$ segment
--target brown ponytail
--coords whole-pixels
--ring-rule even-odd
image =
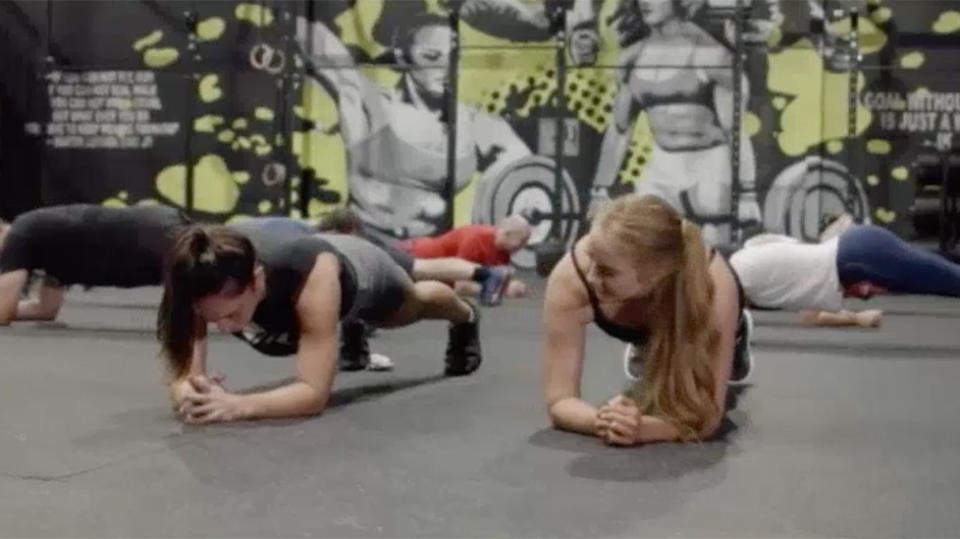
[[[189,368],[198,328],[202,323],[194,312],[194,303],[204,297],[223,291],[226,285],[233,282],[240,291],[252,282],[256,260],[254,248],[250,240],[234,230],[222,226],[192,225],[183,230],[178,236],[167,256],[164,271],[164,291],[158,314],[157,335],[173,376],[180,377],[186,374]]]
[[[643,413],[660,417],[676,427],[684,441],[699,439],[699,433],[716,412],[714,375],[712,363],[719,341],[719,333],[713,323],[712,312],[714,288],[708,273],[708,261],[698,226],[681,218],[678,212],[661,199],[651,195],[628,195],[612,201],[598,216],[597,222],[603,232],[634,253],[638,260],[661,260],[672,269],[651,294],[650,309],[659,315],[652,317],[649,340],[644,351],[644,375],[627,393],[635,400]]]

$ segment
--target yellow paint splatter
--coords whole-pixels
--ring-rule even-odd
[[[783,110],[787,106],[788,102],[786,98],[781,96],[773,97],[772,103],[773,107],[778,110]]]
[[[259,120],[266,121],[272,121],[275,117],[272,109],[265,107],[257,107],[254,112],[254,117]]]
[[[235,132],[229,129],[227,129],[220,132],[217,137],[219,141],[225,143],[229,143],[234,140],[235,136]]]
[[[256,26],[267,26],[271,24],[274,19],[273,11],[268,7],[262,6],[258,4],[248,3],[239,3],[236,7],[234,11],[235,16],[238,20],[245,21]]]
[[[889,224],[893,222],[896,218],[897,214],[893,211],[889,210],[885,208],[877,208],[874,214],[877,219],[881,222],[885,224]]]
[[[295,208],[291,210],[290,215],[293,218],[297,219],[301,219],[302,217],[302,213],[300,209]]]
[[[282,134],[277,134],[275,137],[274,141],[274,145],[278,147],[282,147],[283,146],[285,142],[284,138]]]
[[[218,126],[224,122],[224,117],[217,115],[204,115],[194,120],[194,129],[198,132],[207,132],[211,133],[215,131],[217,126]]]
[[[272,152],[272,147],[268,144],[264,144],[260,145],[256,145],[254,148],[254,153],[258,156],[262,157],[267,155]]]
[[[337,16],[334,22],[340,30],[339,34],[343,44],[356,46],[365,52],[371,57],[377,57],[387,49],[381,44],[377,43],[373,37],[373,27],[380,18],[384,4],[384,0],[363,0],[356,3],[349,9]]]
[[[263,200],[258,203],[258,210],[261,214],[265,214],[269,213],[272,209],[273,205],[270,200]]]
[[[880,139],[873,139],[868,141],[866,147],[868,152],[872,154],[882,155],[889,154],[892,148],[891,143],[888,141]]]
[[[832,140],[827,143],[827,149],[829,153],[833,154],[837,154],[842,151],[844,146],[843,141],[839,140]]]
[[[295,191],[290,193],[290,199],[292,204],[295,204],[299,202],[299,193]]]
[[[243,149],[248,150],[252,148],[252,143],[248,137],[239,136],[234,143],[235,146]]]
[[[334,125],[339,121],[338,108],[336,101],[320,84],[311,79],[307,79],[303,85],[301,95],[301,106],[295,107],[294,113],[299,117],[313,122],[322,129],[328,126]]]
[[[861,54],[872,54],[882,49],[886,44],[888,40],[887,34],[877,26],[876,22],[868,18],[861,17],[859,19],[857,35]],[[828,25],[827,29],[830,34],[838,36],[845,36],[851,34],[851,19],[848,17],[844,17],[833,22]]]
[[[143,60],[146,66],[153,68],[162,68],[175,62],[179,56],[179,51],[174,48],[151,48],[144,51]]]
[[[783,36],[783,32],[781,26],[774,26],[767,37],[766,42],[767,46],[772,47],[776,47],[781,43]]]
[[[104,200],[101,205],[105,207],[112,208],[123,208],[128,207],[127,203],[119,198],[109,198]]]
[[[266,138],[262,134],[256,133],[249,137],[251,141],[254,145],[266,145],[267,143]]]
[[[793,97],[782,110],[780,118],[781,133],[776,137],[781,149],[786,155],[797,156],[805,154],[810,147],[832,139],[838,139],[848,135],[848,102],[843,96],[847,95],[849,82],[847,73],[831,73],[824,69],[823,59],[809,40],[804,39],[781,52],[769,55],[768,85],[771,92]],[[872,122],[872,113],[864,107],[858,106],[856,112],[856,134],[862,133]],[[862,89],[865,84],[863,73],[857,73],[857,88]],[[839,96],[824,101],[823,96]]]
[[[883,24],[890,20],[893,14],[892,9],[885,7],[877,9],[871,13],[869,18],[874,22],[878,24]]]
[[[346,181],[346,149],[342,137],[338,134],[328,134],[317,131],[309,131],[305,132],[294,132],[291,141],[291,148],[301,168],[311,168],[316,171],[318,177],[330,181],[326,188],[345,195],[347,190]]]
[[[292,176],[290,180],[290,186],[292,189],[296,189],[300,187],[301,180],[299,176]]]
[[[218,17],[211,17],[200,22],[197,26],[197,36],[200,41],[210,41],[220,38],[224,31],[226,26],[224,19]]]
[[[932,29],[935,33],[944,34],[952,33],[960,30],[960,12],[956,11],[947,11],[940,14],[940,15],[933,25]]]
[[[218,155],[209,154],[201,157],[193,168],[194,182],[193,197],[194,209],[208,213],[228,213],[233,210],[239,197],[239,190],[223,159]],[[175,205],[185,207],[185,196],[187,171],[185,165],[179,164],[166,167],[157,176],[155,182],[157,191]]]
[[[248,128],[248,121],[244,118],[236,118],[232,123],[231,127],[235,130],[242,130]]]
[[[761,121],[757,115],[752,112],[747,112],[743,119],[743,130],[748,136],[752,137],[759,133],[762,127]]]
[[[148,199],[143,199],[135,204],[138,206],[157,206],[161,205],[160,201],[150,198],[146,198]]]
[[[148,47],[150,47],[158,43],[163,38],[163,32],[159,30],[156,30],[151,33],[141,38],[134,42],[133,47],[135,51],[139,52]]]
[[[232,173],[233,180],[238,184],[242,185],[248,183],[250,179],[250,174],[245,171],[238,171]]]
[[[311,199],[308,203],[308,207],[307,209],[309,218],[313,218],[320,217],[324,212],[324,205],[317,199]]]
[[[199,96],[203,102],[208,103],[218,100],[222,95],[222,91],[218,86],[219,77],[215,74],[207,74],[199,81]]]
[[[909,177],[909,171],[906,167],[902,166],[896,168],[891,171],[891,176],[895,179],[899,181],[906,181]]]
[[[470,224],[472,217],[473,199],[479,180],[482,176],[480,172],[475,172],[465,187],[455,194],[453,211],[454,223],[454,227]]]
[[[903,55],[900,59],[901,68],[914,69],[921,67],[925,61],[925,56],[923,52],[916,51]]]
[[[867,183],[871,186],[876,186],[880,184],[879,179],[877,175],[869,175],[867,178]]]

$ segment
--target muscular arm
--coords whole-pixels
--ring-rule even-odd
[[[0,326],[8,325],[16,319],[20,295],[21,291],[26,284],[29,276],[29,271],[25,269],[20,269],[0,274]]]
[[[598,168],[595,177],[594,188],[609,188],[614,184],[627,153],[634,124],[640,108],[634,99],[628,84],[629,72],[625,75],[620,82],[620,87],[614,103],[611,120],[604,134],[601,148]],[[632,63],[633,53],[630,49],[621,56],[620,64],[623,68],[628,70]]]
[[[296,40],[310,74],[321,79],[322,84],[334,91],[339,106],[341,129],[348,143],[363,138],[370,129],[370,115],[377,113],[368,106],[379,103],[379,88],[373,83],[360,74],[349,51],[339,38],[326,25],[319,21],[308,22],[305,17],[297,17]]]
[[[324,410],[328,402],[337,368],[337,331],[340,303],[339,265],[334,255],[325,253],[318,256],[316,263],[305,284],[296,307],[301,330],[296,362],[296,381],[274,390],[243,395],[245,419],[253,419],[276,417],[288,417],[318,414]]]
[[[543,313],[543,328],[542,359],[544,370],[544,388],[548,413],[554,427],[585,434],[596,435],[597,408],[580,398],[580,385],[585,345],[585,322],[582,318],[580,300],[569,286],[569,277],[563,273],[571,271],[567,260],[565,269],[561,263],[551,276],[548,282]]]
[[[35,292],[29,299],[22,300],[17,304],[16,320],[48,321],[55,319],[62,305],[64,296],[64,288],[55,282],[44,279]]]
[[[472,130],[475,138],[479,154],[484,158],[494,158],[494,162],[483,171],[483,177],[481,181],[497,178],[507,166],[519,159],[529,156],[532,152],[523,140],[514,132],[512,127],[502,118],[484,113],[478,113]]]

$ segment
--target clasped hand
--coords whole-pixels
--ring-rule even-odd
[[[635,402],[621,395],[618,395],[599,408],[595,423],[596,435],[609,445],[629,446],[639,443],[641,434],[640,423],[641,413]]]
[[[187,424],[204,424],[218,422],[234,421],[243,418],[242,397],[226,391],[222,385],[224,378],[220,376],[195,375],[174,382],[172,388],[174,404],[174,410],[178,419]]]

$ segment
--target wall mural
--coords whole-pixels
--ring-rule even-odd
[[[735,242],[733,224],[814,239],[825,217],[845,211],[909,235],[919,155],[956,147],[954,133],[960,132],[960,92],[954,58],[960,50],[960,12],[950,0],[745,0],[750,14],[742,27],[742,69],[737,71],[735,0],[319,0],[258,2],[4,2],[0,25],[6,50],[14,51],[42,83],[30,86],[2,70],[4,108],[0,121],[19,121],[19,131],[42,148],[43,204],[83,201],[115,205],[162,203],[191,208],[200,217],[221,220],[256,214],[320,215],[334,205],[350,205],[376,235],[389,240],[442,232],[452,210],[454,223],[489,222],[521,211],[536,223],[535,241],[576,239],[594,202],[630,191],[659,194],[700,224],[711,243]],[[455,108],[447,105],[453,37],[448,9],[459,5]],[[565,70],[558,70],[554,36],[561,7],[566,9]],[[533,266],[532,249],[517,254],[517,265]]]

